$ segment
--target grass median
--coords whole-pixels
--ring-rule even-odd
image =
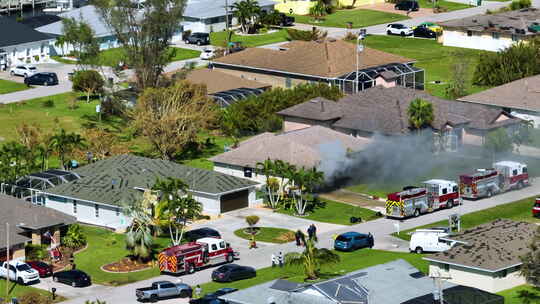
[[[0,79],[0,94],[5,94],[26,90],[31,88],[26,85],[26,84],[13,81]]]
[[[352,23],[352,28],[360,28],[373,25],[388,23],[409,19],[410,18],[404,15],[366,9],[353,9],[349,10],[339,10],[334,13],[322,17],[320,21],[316,21],[312,16],[306,15],[292,15],[295,19],[296,23],[310,24],[315,26],[347,28],[349,22]]]
[[[241,42],[243,47],[253,47],[275,43],[286,41],[288,40],[288,34],[285,28],[277,31],[269,33],[265,33],[249,35],[241,35],[233,34],[231,38],[231,42]],[[227,35],[227,31],[221,31],[219,32],[213,32],[210,34],[211,44],[215,46],[224,47],[226,46]]]
[[[294,232],[286,229],[270,227],[255,227],[253,228],[256,232],[255,238],[257,242],[258,241],[272,243],[278,243],[278,244],[290,242],[290,241],[294,240]],[[242,228],[233,232],[236,236],[247,240],[251,240],[251,235],[249,231],[250,227]]]

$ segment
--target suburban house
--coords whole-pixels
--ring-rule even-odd
[[[48,62],[50,58],[49,47],[55,39],[50,35],[45,34],[35,30],[31,27],[13,20],[15,19],[0,16],[0,29],[3,29],[0,38],[0,69],[4,67],[13,67],[14,65],[32,63],[31,64]]]
[[[186,76],[186,80],[194,83],[206,85],[208,96],[212,97],[220,107],[226,107],[237,101],[253,95],[258,95],[269,89],[271,86],[269,85],[239,77],[219,71],[211,69],[195,69]]]
[[[45,190],[39,195],[43,197],[42,203],[46,206],[74,216],[81,222],[121,230],[129,225],[131,221],[122,211],[124,206],[141,199],[144,190],[150,190],[158,178],[163,179],[170,177],[181,179],[189,185],[189,192],[203,205],[203,213],[210,215],[216,215],[233,210],[253,206],[257,204],[255,192],[255,183],[249,180],[236,177],[213,171],[190,167],[159,159],[151,159],[127,154],[108,158],[82,167],[74,171],[83,178]]]
[[[247,178],[260,183],[266,183],[266,176],[256,168],[258,163],[268,159],[285,161],[299,168],[316,168],[325,173],[326,178],[339,174],[339,168],[345,168],[344,162],[350,154],[361,150],[370,141],[362,138],[356,138],[322,126],[314,126],[277,134],[268,132],[260,134],[239,143],[237,147],[230,148],[231,150],[210,158],[214,165],[215,171],[239,177]]]
[[[442,41],[443,45],[448,46],[476,49],[490,51],[498,51],[507,48],[517,42],[530,39],[539,35],[540,27],[540,10],[535,8],[524,9],[494,14],[478,15],[453,20],[439,23],[443,28]]]
[[[432,103],[434,111],[434,120],[431,125],[433,132],[444,135],[445,150],[455,150],[463,144],[476,145],[483,145],[485,134],[500,127],[511,128],[515,127],[524,122],[503,110],[483,105],[446,100],[432,96],[422,91],[409,89],[399,86],[388,88],[378,86],[352,95],[347,95],[336,102],[318,98],[299,104],[278,112],[284,119],[283,131],[287,132],[317,125],[325,126],[347,134],[359,137],[370,137],[376,134],[388,136],[396,136],[408,134],[412,131],[407,112],[410,103],[414,100],[419,98]]]
[[[516,117],[533,122],[535,128],[540,128],[540,75],[520,79],[494,88],[493,88],[474,94],[460,98],[458,100],[471,103],[481,104],[504,110]]]
[[[525,278],[519,273],[522,262],[520,258],[529,251],[528,247],[532,241],[535,232],[538,226],[532,223],[518,222],[505,219],[499,219],[490,223],[481,225],[458,234],[447,238],[459,243],[449,250],[424,257],[424,259],[430,262],[429,270],[430,276],[439,276],[448,277],[448,282],[472,287],[491,292],[497,292],[515,287],[526,283]]]
[[[302,284],[279,279],[221,296],[220,298],[231,304],[287,304],[291,303],[299,304],[415,304],[438,303],[439,295],[433,291],[439,290],[434,283],[433,279],[426,276],[404,260],[400,259],[387,263],[378,265],[352,272],[348,274],[324,281],[311,284]],[[473,288],[461,286],[442,281],[441,286],[445,304],[462,304],[466,297],[468,304],[504,304],[504,297]]]
[[[275,6],[275,9],[283,13],[292,14],[303,15],[307,15],[310,13],[310,9],[316,5],[317,1],[315,0],[278,0],[278,2]],[[384,0],[337,0],[335,5],[342,7],[356,7],[379,3],[384,3]],[[346,20],[343,21],[346,22]]]
[[[7,228],[6,224],[9,224],[10,259],[19,259],[24,260],[25,256],[25,245],[30,243],[38,245],[41,244],[50,244],[51,240],[48,236],[50,235],[56,243],[60,243],[61,237],[67,229],[67,226],[76,222],[76,218],[58,211],[35,205],[25,201],[4,194],[0,194],[0,224],[0,261],[5,261],[7,252]]]
[[[424,89],[424,70],[418,68],[413,65],[414,60],[370,48],[366,48],[359,54],[355,44],[330,38],[319,41],[293,41],[280,46],[279,49],[267,48],[250,48],[215,59],[210,64],[213,68],[239,77],[264,83],[276,87],[291,87],[297,84],[319,82],[337,86],[347,93],[351,93],[379,85],[387,87],[400,86],[420,89]]]

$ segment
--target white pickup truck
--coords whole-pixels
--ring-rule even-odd
[[[18,282],[20,284],[27,284],[32,282],[39,281],[39,275],[38,271],[32,268],[27,264],[23,262],[14,260],[9,262],[9,280]],[[0,268],[0,277],[4,278],[8,277],[7,272],[8,274],[7,267],[7,262],[3,262]]]

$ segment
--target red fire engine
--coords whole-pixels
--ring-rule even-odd
[[[532,209],[532,213],[533,217],[540,217],[540,198],[536,198],[536,200],[534,204]]]
[[[424,187],[406,187],[404,191],[392,193],[388,195],[388,199],[386,203],[386,215],[389,217],[402,218],[412,216],[418,216],[421,214],[430,212],[445,208],[450,208],[460,204],[460,199],[457,184],[452,181],[437,179],[434,179],[423,182]]]
[[[505,192],[514,189],[520,189],[529,184],[527,169],[526,165],[518,162],[510,161],[501,161],[493,164],[493,169],[479,169],[474,174],[460,175],[460,193],[462,197],[472,199],[483,197],[490,197],[495,194]]]
[[[169,247],[163,250],[158,256],[159,267],[161,272],[165,272],[177,274],[184,273],[190,274],[203,267],[225,263],[229,263],[233,262],[235,256],[238,255],[224,240],[217,238],[203,238],[191,243]]]

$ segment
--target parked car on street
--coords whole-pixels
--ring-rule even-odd
[[[57,272],[53,274],[53,281],[63,283],[69,285],[73,287],[83,287],[91,285],[91,277],[83,271],[75,269],[76,270],[70,270]]]
[[[19,65],[12,68],[10,70],[10,75],[13,76],[19,76],[28,77],[36,73],[37,73],[37,69],[35,66],[27,65]]]
[[[221,237],[220,233],[216,230],[208,227],[205,227],[201,228],[190,230],[185,233],[185,239],[191,242],[200,239],[209,237],[220,238],[222,238]]]
[[[536,200],[532,208],[532,213],[533,217],[540,217],[540,198],[536,198]]]
[[[408,36],[413,34],[413,30],[409,27],[404,25],[405,24],[399,24],[395,23],[397,24],[389,24],[387,27],[387,34],[390,35],[395,35]]]
[[[414,28],[419,27],[424,27],[429,29],[437,33],[442,33],[443,29],[441,26],[435,23],[427,21],[428,22],[423,22],[421,23],[417,26]]]
[[[205,49],[201,52],[200,57],[200,59],[205,60],[209,60],[214,58],[215,56],[214,50],[212,49]]]
[[[413,1],[405,0],[407,1],[402,1],[396,4],[394,8],[397,10],[412,11],[418,11],[419,9],[419,4],[417,1]]]
[[[413,36],[415,37],[428,38],[430,39],[435,38],[437,37],[437,33],[427,27],[423,27],[417,26],[419,27],[414,28],[413,32]]]
[[[241,266],[236,264],[228,264],[218,268],[212,272],[212,280],[218,282],[229,282],[256,277],[256,270],[252,267],[245,266]]]
[[[136,289],[136,296],[138,301],[144,301],[148,300],[152,302],[156,302],[161,299],[170,298],[180,297],[184,298],[192,296],[192,289],[189,285],[182,283],[175,284],[171,282],[167,281],[159,281],[153,282],[150,287]]]
[[[374,245],[374,239],[372,233],[366,234],[355,232],[347,232],[342,234],[338,235],[334,242],[334,249],[344,251],[351,251],[362,248],[372,248]]]
[[[47,72],[40,72],[29,76],[24,79],[24,83],[29,86],[32,85],[41,85],[45,86],[58,85],[58,78],[56,74],[57,73]]]
[[[455,245],[455,242],[448,240],[447,237],[449,236],[450,232],[449,228],[445,227],[441,228],[418,229],[412,233],[409,245],[409,251],[414,252],[420,254],[424,252],[440,252],[445,251],[451,248]]]
[[[9,275],[7,269],[7,262],[3,262],[0,271],[0,278],[9,278],[9,280],[14,281],[20,284],[27,284],[35,282],[39,282],[40,279],[38,271],[29,266],[28,264],[17,260],[9,261]]]
[[[53,270],[52,266],[44,262],[40,261],[27,261],[26,263],[31,267],[37,271],[38,271],[40,277],[47,277],[52,275],[53,271]]]
[[[191,304],[223,304],[226,302],[218,298],[218,297],[223,295],[237,291],[238,289],[234,288],[230,288],[226,287],[227,288],[222,288],[218,290],[215,292],[207,294],[206,295],[202,297],[197,299],[193,299],[188,302]]]
[[[210,37],[209,33],[207,33],[195,32],[188,36],[185,41],[186,44],[209,45],[207,44],[210,44]]]

